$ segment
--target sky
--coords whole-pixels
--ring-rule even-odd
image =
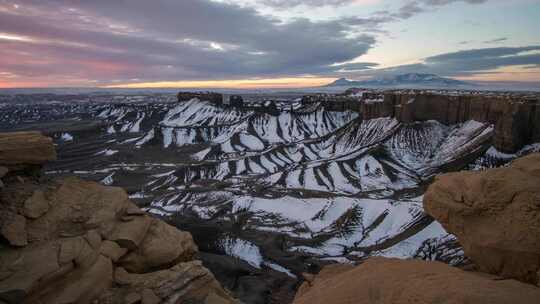
[[[407,73],[429,73],[470,81],[515,82],[540,83],[540,0],[227,0],[0,0],[0,88],[29,87],[166,87],[259,88],[320,86],[342,77],[357,80]]]

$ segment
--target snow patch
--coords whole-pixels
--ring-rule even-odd
[[[71,134],[67,133],[63,133],[61,136],[61,140],[65,142],[73,141],[74,139],[74,138]]]
[[[217,245],[221,246],[227,255],[233,256],[243,260],[250,264],[252,266],[260,269],[263,262],[263,258],[258,247],[252,243],[244,240],[235,238],[226,237],[219,241],[221,242]]]

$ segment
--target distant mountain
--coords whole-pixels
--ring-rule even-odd
[[[361,83],[361,81],[355,81],[349,80],[345,78],[339,78],[339,79],[325,86],[353,86],[357,84]]]
[[[401,87],[405,86],[418,87],[440,87],[463,86],[471,86],[471,83],[457,80],[451,78],[447,78],[432,74],[409,73],[407,74],[395,75],[391,76],[381,77],[363,81],[356,81],[348,80],[345,78],[341,78],[325,86],[326,87],[351,87],[355,86],[374,87]]]

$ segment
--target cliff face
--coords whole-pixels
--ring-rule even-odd
[[[540,141],[540,103],[535,101],[471,95],[463,96],[450,96],[430,94],[410,95],[388,94],[383,97],[387,112],[378,112],[384,114],[389,114],[404,122],[431,120],[436,120],[445,124],[454,124],[472,120],[489,123],[495,126],[493,144],[499,151],[512,153],[517,151],[527,144]],[[367,117],[378,114],[376,109],[371,109],[372,105],[367,104],[365,113]]]
[[[339,111],[349,110],[359,112],[365,120],[383,117],[393,117],[404,123],[419,121],[435,120],[446,125],[461,123],[471,120],[495,125],[493,144],[501,152],[512,153],[516,152],[526,145],[531,143],[540,142],[540,101],[536,99],[480,94],[453,95],[441,93],[429,93],[421,91],[409,91],[405,92],[395,91],[378,93],[374,92],[365,92],[358,94],[353,91],[349,91],[345,93],[354,95],[330,95],[308,96],[303,99],[304,103],[322,102],[328,110]]]
[[[430,94],[404,95],[393,93],[384,95],[383,105],[365,104],[362,113],[365,118],[380,117],[379,115],[396,117],[400,121],[405,123],[415,121],[436,120],[445,124],[453,124],[462,123],[469,120],[473,120],[491,124],[495,126],[494,145],[499,151],[512,153],[517,151],[527,144],[540,141],[540,103],[537,101],[501,98],[502,97],[473,96],[475,95],[454,96]]]
[[[130,201],[126,192],[121,188],[107,187],[73,177],[56,180],[37,179],[34,169],[48,159],[54,158],[54,154],[40,154],[41,151],[54,151],[51,140],[35,133],[20,134],[0,134],[0,138],[17,138],[10,146],[10,154],[4,153],[0,159],[0,219],[0,303],[52,303],[56,304],[79,303],[226,303],[237,303],[220,285],[213,276],[194,256],[198,250],[190,233],[181,231],[147,214]],[[32,175],[28,175],[27,165],[33,168]]]

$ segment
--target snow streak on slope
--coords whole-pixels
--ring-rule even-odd
[[[491,138],[493,131],[493,127],[485,124],[474,121],[469,121],[465,123],[452,126],[446,126],[435,121],[430,121],[421,123],[414,123],[402,126],[400,130],[393,135],[383,146],[392,159],[415,171],[421,175],[427,177],[440,171],[443,166],[450,164],[473,153],[480,151],[485,148],[485,143]]]
[[[202,102],[195,99],[186,103],[177,106],[169,111],[161,122],[164,146],[168,147],[172,144],[179,146],[198,143],[212,143],[214,147],[212,155],[218,155],[239,152],[264,150],[263,146],[294,142],[310,138],[315,138],[326,135],[339,127],[345,122],[352,120],[357,115],[349,112],[344,113],[328,112],[321,108],[317,108],[309,112],[303,111],[298,113],[283,111],[278,116],[262,113],[256,113],[249,111],[240,111],[235,109],[218,107],[209,102]]]
[[[509,154],[498,151],[495,147],[491,146],[483,155],[474,161],[474,163],[469,164],[468,168],[472,170],[480,170],[499,167],[503,166],[513,160],[531,153],[535,153],[540,152],[540,143],[535,143],[524,147],[518,152],[513,154]]]
[[[251,115],[251,112],[245,112],[232,108],[220,108],[209,102],[194,99],[180,104],[168,111],[161,123],[162,125],[170,127],[205,127],[218,126],[233,125],[238,123]]]

